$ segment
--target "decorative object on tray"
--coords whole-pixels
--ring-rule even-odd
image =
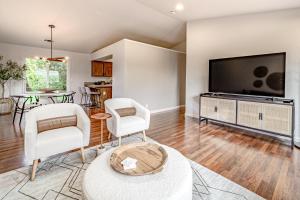
[[[121,162],[121,163],[123,167],[124,170],[135,169],[136,169],[137,165],[136,166],[137,161],[136,159],[129,157],[128,157]]]
[[[157,173],[161,171],[166,163],[168,156],[164,148],[158,145],[153,143],[148,143],[143,142],[139,143],[135,143],[122,146],[118,148],[113,152],[111,156],[110,161],[111,166],[114,170],[123,174],[134,176],[138,176]],[[136,160],[135,165],[134,160]]]
[[[24,79],[24,72],[26,69],[26,65],[20,65],[17,63],[11,60],[9,60],[5,62],[3,62],[3,56],[0,56],[0,115],[3,114],[10,114],[13,106],[13,101],[9,98],[4,98],[5,92],[5,85],[8,80],[19,80]]]

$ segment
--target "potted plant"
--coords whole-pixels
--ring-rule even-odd
[[[12,100],[9,98],[4,98],[5,90],[5,85],[8,80],[20,80],[24,78],[24,72],[26,69],[26,65],[20,65],[15,62],[11,60],[9,60],[6,62],[4,62],[3,57],[4,56],[0,56],[0,115],[3,114],[10,114],[13,106]]]

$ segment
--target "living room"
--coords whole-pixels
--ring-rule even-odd
[[[298,54],[300,47],[300,1],[261,0],[243,1],[232,0],[223,2],[217,0],[189,1],[128,0],[122,1],[110,0],[92,1],[34,1],[1,0],[0,5],[0,84],[0,175],[0,199],[118,199],[122,200],[203,199],[300,199],[300,155],[299,92],[300,60]]]

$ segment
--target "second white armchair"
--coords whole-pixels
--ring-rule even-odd
[[[119,145],[121,145],[121,137],[127,135],[139,132],[143,132],[144,141],[146,140],[146,136],[145,131],[149,129],[150,121],[150,111],[145,107],[138,103],[134,100],[129,98],[112,98],[114,99],[109,99],[104,102],[105,106],[105,111],[113,116],[107,120],[107,127],[110,133],[119,138]],[[118,111],[121,109],[134,109],[134,113],[129,115],[121,116]]]

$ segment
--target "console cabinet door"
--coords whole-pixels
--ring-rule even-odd
[[[238,102],[238,109],[237,124],[240,125],[253,128],[260,129],[261,127],[261,121],[259,117],[261,112],[262,112],[262,103],[240,101],[239,101]]]
[[[263,104],[262,109],[262,129],[268,131],[274,132],[286,135],[291,135],[292,131],[292,106],[285,105],[267,104]]]
[[[235,100],[219,99],[218,100],[217,112],[218,114],[218,120],[225,122],[231,123],[235,124],[236,122],[236,102]]]
[[[204,117],[217,120],[217,111],[218,99],[214,98],[205,97],[201,97],[201,113],[200,113],[202,117]]]

